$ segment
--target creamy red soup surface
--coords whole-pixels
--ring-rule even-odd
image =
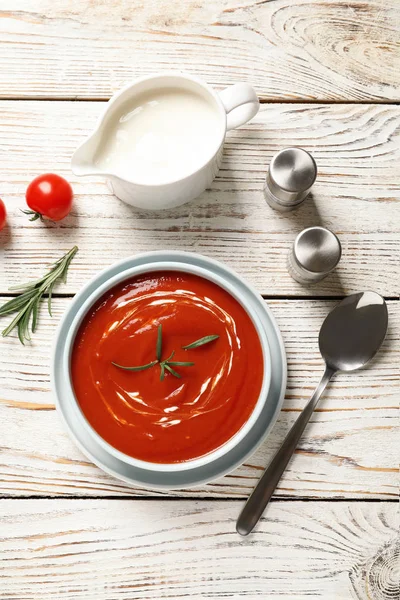
[[[263,380],[263,356],[260,341],[252,320],[242,306],[225,290],[208,280],[192,274],[172,271],[150,273],[132,278],[108,291],[89,311],[76,335],[71,357],[71,375],[76,398],[86,419],[100,436],[115,448],[134,458],[155,463],[177,463],[201,457],[220,447],[237,433],[249,418],[258,400]],[[208,336],[219,336],[211,341],[189,349],[182,348]],[[129,371],[120,367],[148,367],[141,370]],[[162,363],[167,359],[173,374]],[[184,367],[174,363],[195,363]]]

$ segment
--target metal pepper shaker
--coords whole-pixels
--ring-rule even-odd
[[[324,278],[336,267],[340,260],[341,256],[341,245],[339,239],[334,233],[327,229],[319,226],[315,226],[303,230],[295,239],[289,254],[287,267],[290,274],[295,280],[302,284],[316,283]]]
[[[272,158],[265,181],[264,190],[264,195],[266,200],[271,207],[282,212],[290,211],[296,208],[304,201],[316,179],[317,173],[317,167],[314,159],[308,152],[301,148],[291,147],[283,150],[278,153]]]

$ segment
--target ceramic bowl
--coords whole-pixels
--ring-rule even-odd
[[[248,301],[248,296],[254,294],[247,286],[241,290],[235,289],[219,275],[195,265],[182,264],[171,261],[166,261],[133,267],[107,280],[92,293],[80,307],[73,321],[65,343],[65,350],[63,358],[63,368],[67,376],[66,390],[76,408],[76,416],[82,423],[87,430],[87,434],[95,438],[109,453],[126,462],[137,467],[160,471],[179,471],[202,466],[219,458],[228,452],[241,441],[252,427],[260,414],[268,394],[271,377],[271,361],[268,340],[258,316],[252,309]],[[136,459],[114,448],[99,435],[88,422],[80,408],[75,396],[70,375],[70,363],[72,350],[77,332],[83,320],[94,304],[109,290],[118,284],[137,276],[150,273],[155,271],[181,271],[199,276],[215,283],[230,293],[242,306],[251,318],[259,337],[263,354],[263,364],[264,370],[261,391],[254,409],[249,418],[239,431],[225,443],[215,450],[201,457],[180,463],[173,463],[169,464],[148,462]]]
[[[158,476],[162,477],[163,487],[168,487],[168,477],[174,480],[185,480],[185,471],[190,481],[190,473],[203,472],[213,464],[229,464],[229,457],[234,456],[237,464],[238,450],[249,444],[249,438],[256,429],[261,415],[264,423],[266,411],[269,415],[266,431],[270,429],[277,416],[283,397],[282,390],[274,408],[265,406],[270,400],[271,370],[271,357],[265,320],[266,316],[271,319],[269,311],[261,297],[252,287],[223,265],[194,253],[166,252],[152,252],[114,265],[98,275],[76,296],[59,327],[53,349],[52,383],[57,405],[63,416],[73,437],[87,454],[85,446],[96,447],[103,456],[107,456],[107,460],[97,460],[91,453],[89,457],[102,467],[108,460],[124,464],[140,473],[153,472],[153,478],[156,482]],[[133,458],[117,450],[105,441],[90,425],[83,414],[75,397],[70,376],[70,359],[76,333],[84,317],[95,302],[112,287],[137,275],[160,270],[182,271],[195,274],[212,281],[229,292],[244,308],[252,320],[257,331],[263,351],[264,367],[264,374],[261,392],[256,405],[250,417],[243,427],[226,443],[211,453],[193,460],[171,464],[150,463]],[[286,377],[286,370],[282,374],[284,380],[279,388],[284,391]],[[281,353],[285,356],[281,343]],[[262,436],[258,433],[259,443]]]

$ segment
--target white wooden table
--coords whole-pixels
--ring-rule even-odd
[[[400,351],[399,347],[400,287],[400,63],[400,0],[275,0],[151,0],[0,0],[0,195],[7,204],[10,226],[0,234],[0,302],[5,301],[10,284],[35,276],[76,243],[81,248],[71,268],[67,285],[57,287],[53,320],[43,311],[33,346],[24,348],[12,337],[0,340],[0,598],[6,600],[76,600],[242,598],[251,600],[272,598],[342,600],[349,598],[380,600],[397,599],[400,555],[398,536]],[[284,407],[271,436],[248,462],[221,480],[197,489],[162,494],[134,489],[102,473],[79,452],[62,428],[49,387],[49,352],[57,321],[81,286],[101,268],[140,251],[162,248],[193,250],[224,261],[256,285],[272,309],[282,330],[288,356],[289,379]],[[137,76],[173,67],[199,75],[219,89],[238,80],[254,83],[263,105],[259,114],[250,124],[228,135],[223,167],[213,186],[196,201],[174,211],[155,213],[132,210],[111,195],[103,179],[79,180],[69,171],[70,155],[93,126],[107,99],[120,87]],[[390,327],[384,348],[368,369],[353,375],[342,374],[333,381],[314,415],[264,517],[255,533],[243,540],[235,532],[234,523],[243,502],[304,405],[323,369],[316,338],[323,317],[343,295],[368,288],[381,292],[389,303]],[[285,216],[272,212],[263,200],[262,187],[267,165],[275,151],[292,144],[313,151],[320,173],[311,199],[296,212]],[[322,223],[335,231],[343,242],[343,258],[337,272],[316,287],[302,287],[290,279],[285,268],[286,253],[296,233],[306,226]],[[51,170],[69,178],[75,190],[73,214],[58,225],[30,223],[21,212],[26,186],[35,175]]]

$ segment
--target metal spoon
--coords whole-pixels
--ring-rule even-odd
[[[388,320],[387,306],[384,299],[376,292],[364,292],[349,296],[337,305],[326,318],[322,325],[319,336],[319,347],[326,364],[324,374],[312,397],[287,435],[282,445],[265,471],[246,503],[237,521],[236,529],[239,534],[244,536],[250,533],[259,520],[298,444],[304,430],[322,394],[330,380],[337,371],[351,371],[362,368],[378,351],[386,335]]]

